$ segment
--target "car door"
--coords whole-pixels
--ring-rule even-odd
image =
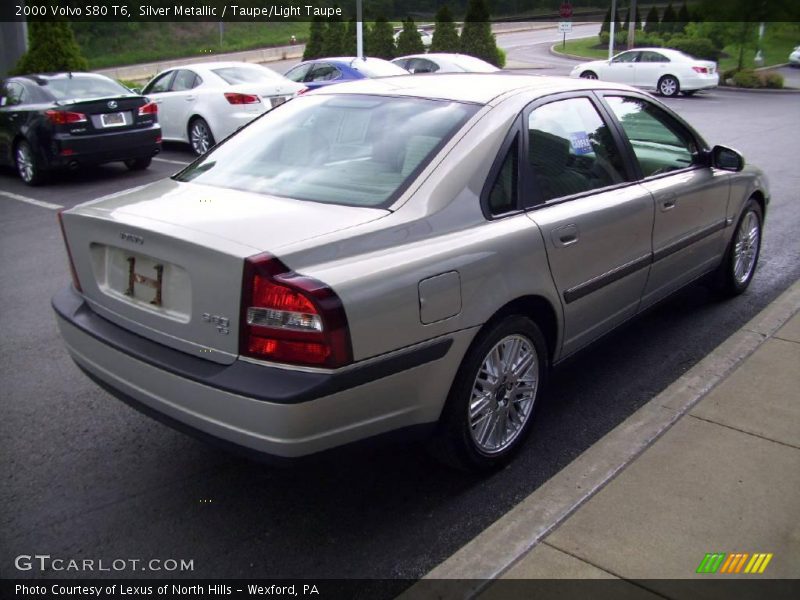
[[[172,134],[174,118],[169,111],[169,103],[165,104],[165,100],[170,96],[170,86],[176,73],[175,69],[161,74],[147,84],[142,93],[147,96],[158,105],[159,112],[158,117],[161,126],[163,139],[181,139],[176,137]]]
[[[635,85],[637,63],[640,55],[640,51],[627,51],[617,55],[609,62],[607,67],[603,71],[602,79],[609,81],[631,85]]]
[[[650,193],[637,184],[630,165],[626,164],[618,131],[602,116],[600,102],[592,93],[561,95],[535,103],[525,112],[526,135],[524,168],[529,170],[532,185],[525,190],[528,215],[538,226],[544,239],[551,273],[562,304],[564,317],[563,356],[569,355],[636,313],[646,283],[651,257],[651,236],[653,220],[653,203]]]
[[[194,108],[198,98],[198,91],[194,89],[199,85],[200,80],[194,71],[187,69],[178,69],[175,74],[170,84],[169,92],[164,94],[159,109],[164,115],[162,126],[166,131],[165,136],[174,139],[188,140],[188,119],[194,112]]]
[[[653,262],[642,302],[642,309],[652,304],[679,287],[717,266],[724,248],[724,232],[730,183],[729,172],[705,165],[702,152],[707,145],[690,127],[645,96],[626,93],[606,92],[603,97],[625,134],[626,145],[634,157],[642,186],[652,194],[655,202],[655,215],[652,238]]]
[[[639,87],[650,89],[655,89],[659,80],[667,71],[667,66],[669,63],[669,59],[661,53],[653,51],[641,51],[639,59],[634,65],[635,79],[634,84]]]
[[[14,160],[12,143],[26,120],[26,115],[22,109],[23,98],[25,94],[25,88],[18,82],[8,81],[0,87],[0,164],[14,165]]]

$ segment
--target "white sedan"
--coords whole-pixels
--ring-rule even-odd
[[[473,56],[454,53],[429,53],[410,55],[396,58],[392,62],[412,73],[444,73],[459,72],[486,73],[500,71],[497,67],[487,62]]]
[[[422,29],[417,29],[419,34],[423,45],[427,48],[431,46],[433,38],[433,34],[429,31]],[[395,43],[398,43],[401,34],[403,30],[401,29],[396,31],[394,35],[394,39]]]
[[[142,93],[158,104],[159,116],[164,140],[188,142],[197,155],[205,154],[216,142],[225,138],[263,113],[295,96],[302,86],[263,66],[241,62],[207,62],[172,68],[160,73],[147,84]]]
[[[675,96],[682,92],[686,95],[692,95],[697,91],[717,87],[719,80],[716,63],[698,59],[677,50],[662,48],[639,48],[618,54],[610,60],[601,60],[578,64],[571,72],[570,76],[575,78],[598,79],[631,85],[655,91],[665,96]]]

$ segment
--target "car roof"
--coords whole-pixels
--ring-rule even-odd
[[[76,72],[60,72],[40,73],[20,75],[12,78],[15,79],[26,79],[36,83],[41,80],[49,81],[50,80],[65,79],[71,77],[102,79],[110,79],[106,76],[101,74],[88,72]]]
[[[633,90],[629,86],[602,81],[538,75],[520,75],[499,73],[454,73],[394,76],[377,79],[365,79],[325,87],[308,94],[358,94],[396,96],[404,96],[487,104],[499,96],[516,91],[533,91],[537,97],[560,92],[589,89]]]

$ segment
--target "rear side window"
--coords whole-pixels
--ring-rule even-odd
[[[546,201],[624,182],[627,178],[622,158],[610,130],[588,98],[573,98],[549,103],[534,109],[529,115],[528,158],[541,199]]]
[[[194,72],[184,69],[178,71],[173,82],[171,87],[172,91],[183,91],[192,89],[198,85],[198,79]]]
[[[619,121],[629,140],[644,177],[648,177],[690,167],[698,150],[694,137],[677,121],[657,106],[640,98],[607,96],[606,101]]]
[[[299,97],[269,112],[209,153],[178,176],[179,180],[238,189],[270,195],[337,204],[375,207],[388,206],[421,171],[435,154],[477,110],[477,105],[412,98],[354,95],[317,95]]]
[[[316,64],[312,69],[309,77],[305,80],[314,82],[319,81],[327,81],[339,79],[341,77],[341,73],[335,66],[328,64]]]
[[[171,80],[175,72],[171,71],[161,75],[145,87],[144,92],[145,94],[154,93],[162,93],[169,90]]]
[[[515,136],[507,152],[489,195],[489,209],[492,215],[499,215],[508,212],[517,208],[518,186],[518,161],[519,157],[518,142],[518,137]]]
[[[6,86],[5,94],[6,98],[6,105],[10,106],[23,104],[28,101],[28,95],[26,89],[21,84],[14,82],[9,82]]]

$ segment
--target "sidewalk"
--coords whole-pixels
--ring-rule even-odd
[[[800,328],[800,285],[798,281],[763,311],[678,380],[425,578],[429,591],[434,579],[441,583],[441,597],[501,598],[508,589],[491,581],[514,579],[618,579],[638,581],[627,585],[641,597],[651,597],[650,591],[672,598],[674,586],[668,579],[752,579],[792,578],[794,587],[800,574]],[[762,574],[744,573],[756,553],[773,554]],[[713,573],[696,573],[707,553],[726,553]],[[744,553],[749,556],[733,560],[733,553]],[[406,593],[413,598],[414,587]]]

